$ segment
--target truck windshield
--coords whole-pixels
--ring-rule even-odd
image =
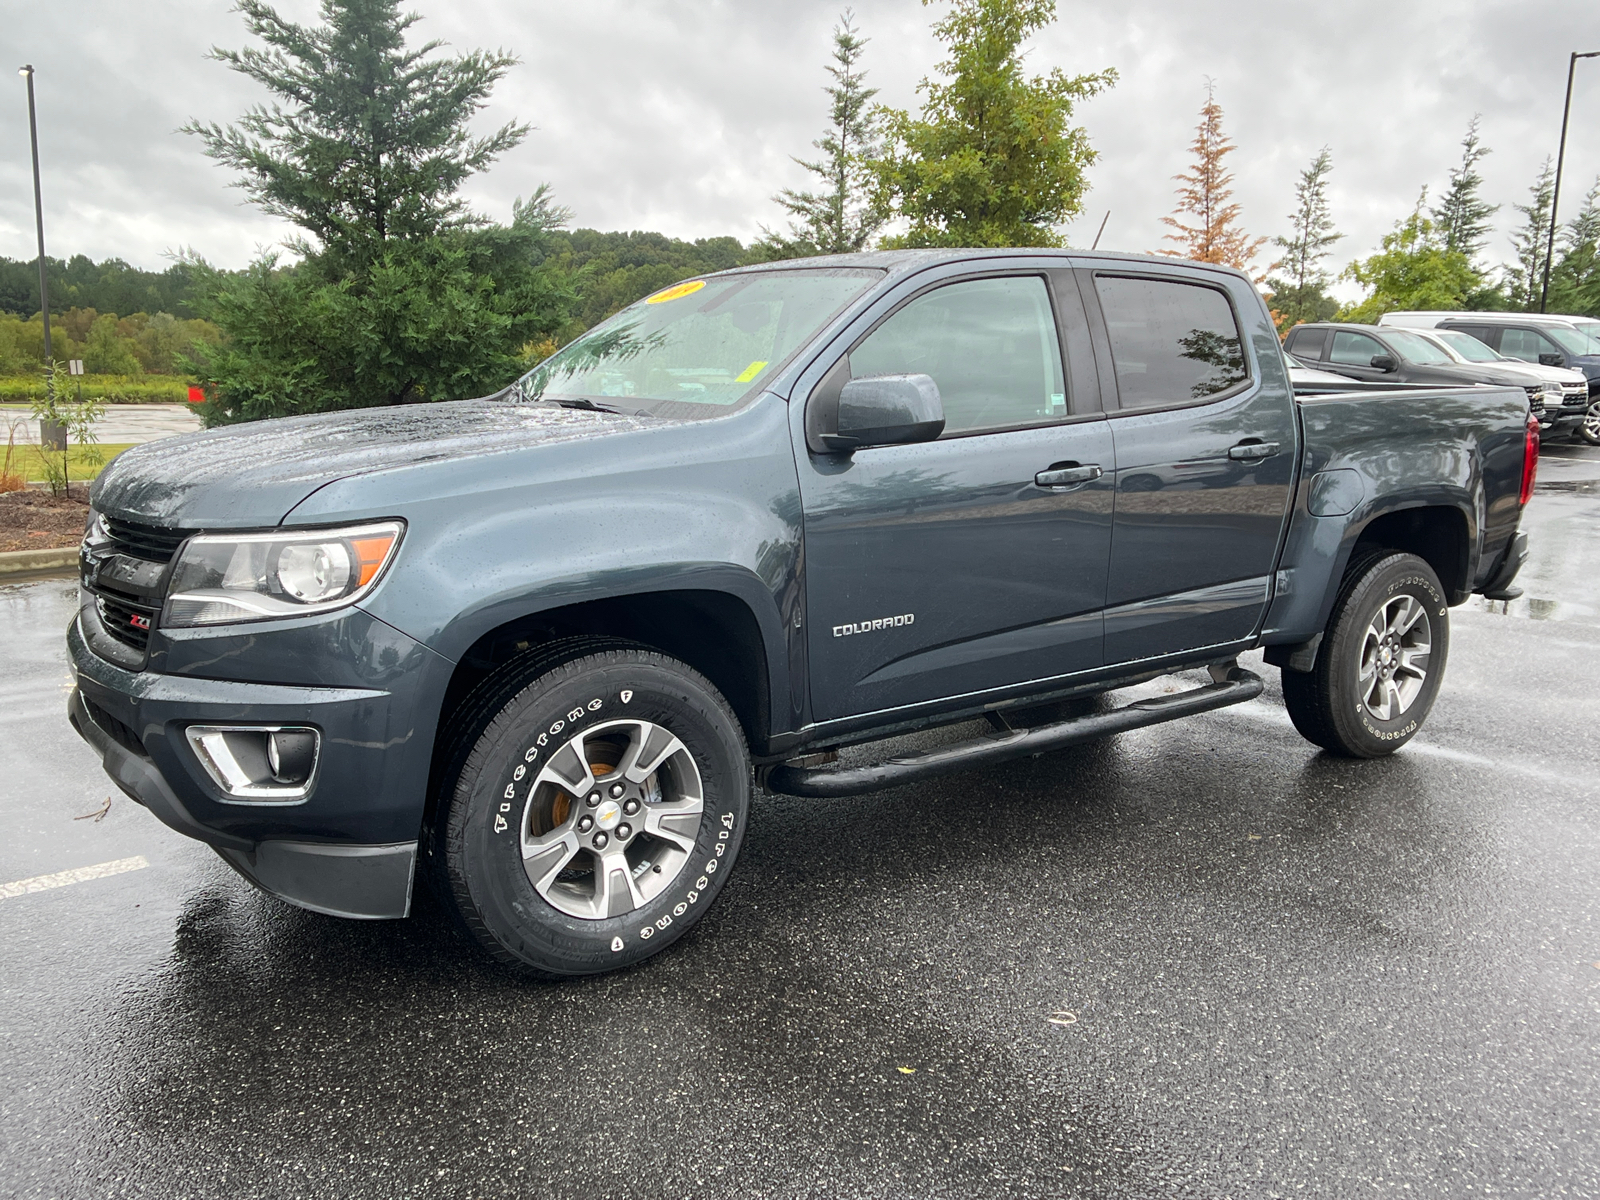
[[[1477,338],[1463,332],[1439,330],[1433,336],[1445,344],[1461,358],[1469,362],[1483,363],[1500,361],[1500,356],[1489,346]]]
[[[1554,340],[1569,354],[1580,355],[1600,355],[1600,344],[1586,333],[1578,329],[1555,326],[1542,326],[1541,330]]]
[[[1452,361],[1448,353],[1441,347],[1416,334],[1387,330],[1385,332],[1391,345],[1409,362],[1420,365],[1446,364]]]
[[[780,365],[847,303],[883,276],[879,270],[849,268],[751,271],[683,282],[641,300],[571,342],[516,383],[512,398],[564,402],[667,416],[699,416],[730,408],[760,390]]]

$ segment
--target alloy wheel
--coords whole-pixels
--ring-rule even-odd
[[[549,904],[568,915],[590,921],[622,916],[652,901],[679,875],[693,852],[705,804],[701,774],[685,744],[665,726],[640,719],[599,724],[572,737],[551,755],[532,782],[521,820],[522,865],[532,886]]]
[[[1426,608],[1416,597],[1402,593],[1387,601],[1373,617],[1363,639],[1360,658],[1358,692],[1362,705],[1376,720],[1395,721],[1410,708],[1422,691],[1426,681],[1432,645],[1432,631]]]

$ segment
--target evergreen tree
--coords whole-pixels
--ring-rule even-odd
[[[1063,242],[1057,227],[1079,213],[1088,186],[1084,173],[1096,157],[1084,129],[1069,125],[1075,104],[1114,84],[1114,70],[1068,78],[1058,69],[1031,79],[1023,71],[1021,45],[1028,35],[1055,20],[1055,0],[953,0],[949,13],[932,28],[951,53],[937,68],[943,79],[924,79],[918,87],[925,98],[919,117],[900,110],[879,110],[887,143],[882,157],[872,164],[880,216],[896,215],[908,221],[908,232],[884,240],[884,246],[1052,246]]]
[[[1432,222],[1445,249],[1462,253],[1475,265],[1487,242],[1492,228],[1490,220],[1500,207],[1482,201],[1479,193],[1483,181],[1476,164],[1491,152],[1480,143],[1479,130],[1481,114],[1474,114],[1462,141],[1463,153],[1461,164],[1450,172],[1448,185],[1439,203],[1431,211]]]
[[[288,21],[262,0],[239,0],[248,30],[267,44],[268,50],[214,48],[210,57],[255,80],[290,105],[256,106],[229,127],[191,121],[183,129],[202,138],[208,155],[241,173],[240,185],[263,211],[289,220],[317,238],[318,248],[345,256],[374,253],[389,238],[416,239],[482,221],[470,215],[456,193],[466,179],[521,142],[530,127],[511,123],[485,138],[471,138],[467,126],[496,83],[517,60],[505,53],[474,53],[454,58],[430,57],[442,42],[406,47],[406,33],[420,17],[398,12],[398,0],[321,0],[322,26],[306,27]]]
[[[835,82],[824,89],[831,99],[831,126],[812,146],[823,153],[819,161],[794,160],[826,185],[820,193],[785,188],[772,198],[794,217],[787,238],[766,230],[758,248],[769,258],[859,252],[884,224],[883,217],[870,204],[871,172],[868,164],[877,157],[880,142],[874,111],[868,106],[878,90],[864,86],[865,72],[856,68],[869,39],[861,38],[853,23],[853,12],[846,8],[833,32],[833,63],[826,68]]]
[[[291,267],[267,255],[243,273],[227,275],[192,257],[187,263],[203,290],[203,305],[228,337],[220,347],[197,342],[187,364],[211,396],[201,411],[208,423],[353,407],[482,395],[507,385],[564,319],[569,296],[558,276],[544,265],[550,235],[567,217],[541,187],[504,228],[471,213],[457,193],[463,181],[522,140],[528,127],[511,123],[485,138],[470,137],[468,124],[514,59],[503,53],[436,58],[437,41],[408,47],[405,36],[418,17],[400,13],[397,0],[321,0],[322,25],[307,27],[289,22],[261,0],[240,0],[246,24],[268,49],[214,50],[213,57],[268,87],[281,101],[251,110],[233,127],[190,123],[211,156],[241,172],[240,184],[263,210],[292,221],[306,233],[290,246],[304,258]]]
[[[1338,309],[1338,302],[1326,294],[1331,278],[1322,265],[1334,243],[1344,236],[1335,230],[1327,194],[1328,175],[1331,171],[1331,151],[1324,146],[1301,175],[1297,184],[1295,211],[1290,215],[1292,236],[1271,239],[1284,253],[1279,265],[1284,271],[1283,277],[1268,279],[1267,286],[1271,289],[1273,310],[1278,314],[1280,329],[1285,331],[1297,323],[1328,320]]]
[[[1176,190],[1180,201],[1173,215],[1162,218],[1162,222],[1178,232],[1163,236],[1179,245],[1179,250],[1163,249],[1160,253],[1249,270],[1251,262],[1267,238],[1250,238],[1237,224],[1242,207],[1230,201],[1234,176],[1226,169],[1225,157],[1237,149],[1222,131],[1223,111],[1208,83],[1208,94],[1191,148],[1195,157],[1192,168],[1173,177],[1182,186]]]
[[[1540,301],[1552,215],[1554,177],[1551,160],[1548,156],[1529,191],[1529,203],[1512,205],[1524,218],[1524,225],[1511,236],[1516,258],[1508,273],[1507,287],[1511,309],[1518,311],[1538,311]]]
[[[1550,311],[1595,316],[1600,316],[1600,179],[1597,179],[1586,195],[1581,210],[1564,227],[1558,240],[1558,258],[1552,268],[1548,307]]]

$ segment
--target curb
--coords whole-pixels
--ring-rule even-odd
[[[78,546],[65,548],[45,549],[0,552],[0,581],[6,581],[9,577],[26,574],[63,573],[75,572],[78,564]]]

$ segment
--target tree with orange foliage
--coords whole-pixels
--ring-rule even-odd
[[[1161,249],[1159,253],[1247,270],[1266,238],[1251,238],[1236,226],[1242,208],[1230,200],[1234,176],[1226,169],[1224,158],[1236,148],[1222,131],[1223,112],[1208,82],[1208,95],[1192,147],[1195,160],[1192,169],[1177,175],[1179,204],[1173,215],[1161,219],[1177,232],[1164,235],[1165,239],[1176,242],[1181,249]]]

